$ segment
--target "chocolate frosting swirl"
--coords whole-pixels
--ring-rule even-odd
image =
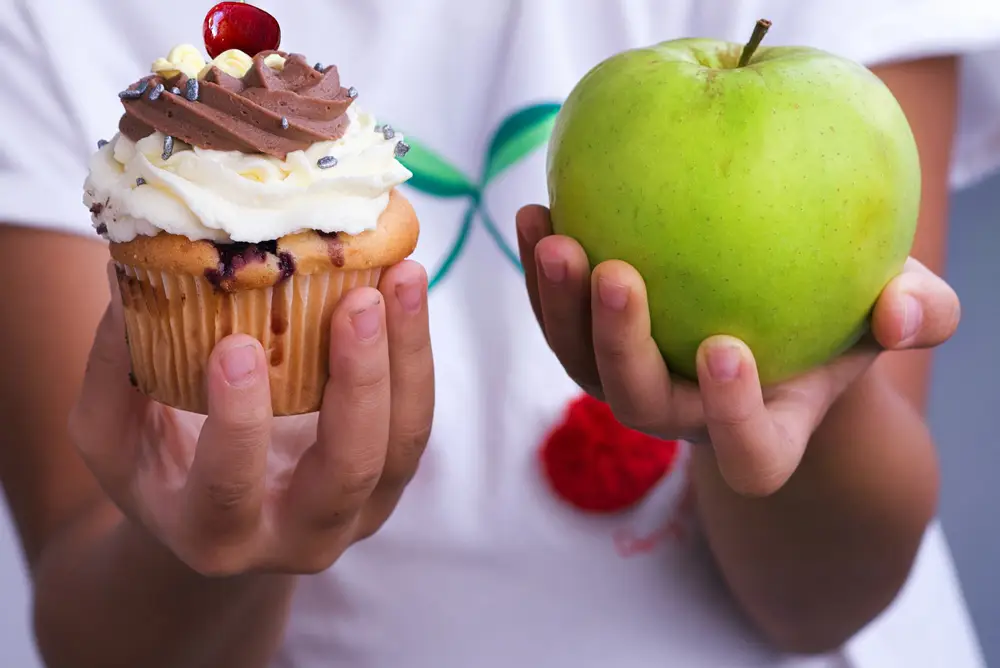
[[[119,123],[119,131],[134,142],[157,131],[197,147],[215,150],[264,154],[283,159],[291,152],[308,148],[313,143],[338,139],[345,134],[349,121],[346,112],[353,100],[347,88],[341,87],[339,73],[334,65],[320,71],[309,65],[303,55],[267,50],[254,56],[252,66],[241,80],[213,66],[198,83],[198,98],[194,102],[186,98],[188,77],[181,73],[167,80],[158,75],[152,75],[130,86],[129,90],[142,90],[140,96],[121,99],[126,111]],[[274,70],[263,62],[266,57],[276,53],[287,59],[282,71]],[[157,95],[158,83],[165,88]],[[180,94],[169,92],[175,88],[180,89]]]

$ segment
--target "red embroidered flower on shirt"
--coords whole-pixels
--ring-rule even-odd
[[[564,421],[551,432],[540,450],[542,468],[554,492],[565,501],[581,510],[597,513],[610,513],[624,510],[634,505],[647,495],[672,467],[678,452],[678,443],[652,437],[626,427],[617,421],[608,405],[586,394],[569,404]]]

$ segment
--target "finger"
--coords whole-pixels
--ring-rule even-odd
[[[954,290],[942,279],[911,257],[902,273],[890,281],[878,299],[872,315],[872,332],[880,344],[888,349],[896,350],[935,347],[947,341],[956,331],[960,318],[960,301]]]
[[[604,393],[617,418],[625,425],[644,432],[666,438],[676,438],[700,427],[702,423],[702,409],[697,391],[691,387],[672,382],[660,351],[652,336],[645,286],[635,269],[621,261],[610,261],[598,265],[593,272],[591,289],[593,339],[597,365]]]
[[[538,291],[543,325],[549,345],[571,378],[586,391],[599,398],[603,397],[593,346],[593,334],[591,326],[590,265],[584,250],[575,240],[562,236],[547,236],[537,243],[531,263],[536,267]]]
[[[387,271],[379,287],[385,299],[391,398],[388,443],[384,465],[374,496],[391,511],[416,470],[431,430],[435,399],[434,372],[427,308],[427,274],[416,262],[405,262]]]
[[[185,484],[183,514],[189,527],[198,535],[212,538],[243,537],[255,530],[261,518],[261,508],[264,500],[267,457],[273,417],[266,358],[261,343],[248,335],[238,334],[223,339],[216,345],[209,359],[206,371],[208,414],[201,431],[192,465]]]
[[[551,234],[551,226],[548,209],[539,205],[528,205],[519,210],[516,217],[517,238],[521,263],[525,273],[525,280],[529,299],[537,321],[540,327],[544,328],[538,291],[538,275],[535,259],[535,247],[540,240]]]
[[[780,489],[799,465],[822,401],[819,397],[799,395],[783,397],[778,409],[781,419],[775,419],[765,406],[756,365],[750,350],[739,340],[726,336],[715,336],[702,343],[697,354],[697,369],[707,428],[721,474],[735,492],[749,496],[766,496]]]
[[[355,520],[358,511],[369,497],[380,477],[386,456],[390,415],[390,374],[386,332],[384,299],[374,288],[358,288],[344,296],[331,318],[330,375],[324,391],[318,426],[317,442],[300,460],[291,484],[289,504],[295,523],[321,530],[343,526]]]
[[[122,300],[114,264],[108,263],[108,276],[111,298],[107,309],[98,326],[88,360],[80,395],[69,417],[69,432],[82,456],[100,481],[111,498],[121,504],[136,462],[136,439],[127,437],[137,416],[141,416],[149,401],[145,396],[137,391],[130,381],[131,360],[126,337]]]

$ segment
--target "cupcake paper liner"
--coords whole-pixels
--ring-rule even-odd
[[[157,271],[117,264],[134,380],[140,390],[158,402],[186,411],[208,414],[205,371],[211,351],[222,338],[239,332],[260,340],[266,354],[274,415],[293,415],[318,411],[328,374],[329,322],[335,305],[348,290],[363,286],[377,287],[382,268],[353,271],[334,270],[306,275],[296,274],[272,287],[227,292],[219,291],[203,276]]]

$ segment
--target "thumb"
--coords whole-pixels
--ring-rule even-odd
[[[135,389],[130,379],[131,362],[126,335],[123,309],[118,277],[113,264],[108,264],[108,275],[111,292],[110,302],[98,326],[88,360],[80,395],[70,415],[69,432],[82,456],[98,478],[106,487],[125,482],[130,475],[135,455],[135,439],[128,437],[129,429],[147,399]],[[114,497],[114,489],[105,490]]]
[[[901,273],[886,286],[873,309],[871,327],[876,340],[887,349],[894,350],[932,348],[944,343],[956,332],[961,315],[960,301],[953,288],[918,261],[910,257]]]

